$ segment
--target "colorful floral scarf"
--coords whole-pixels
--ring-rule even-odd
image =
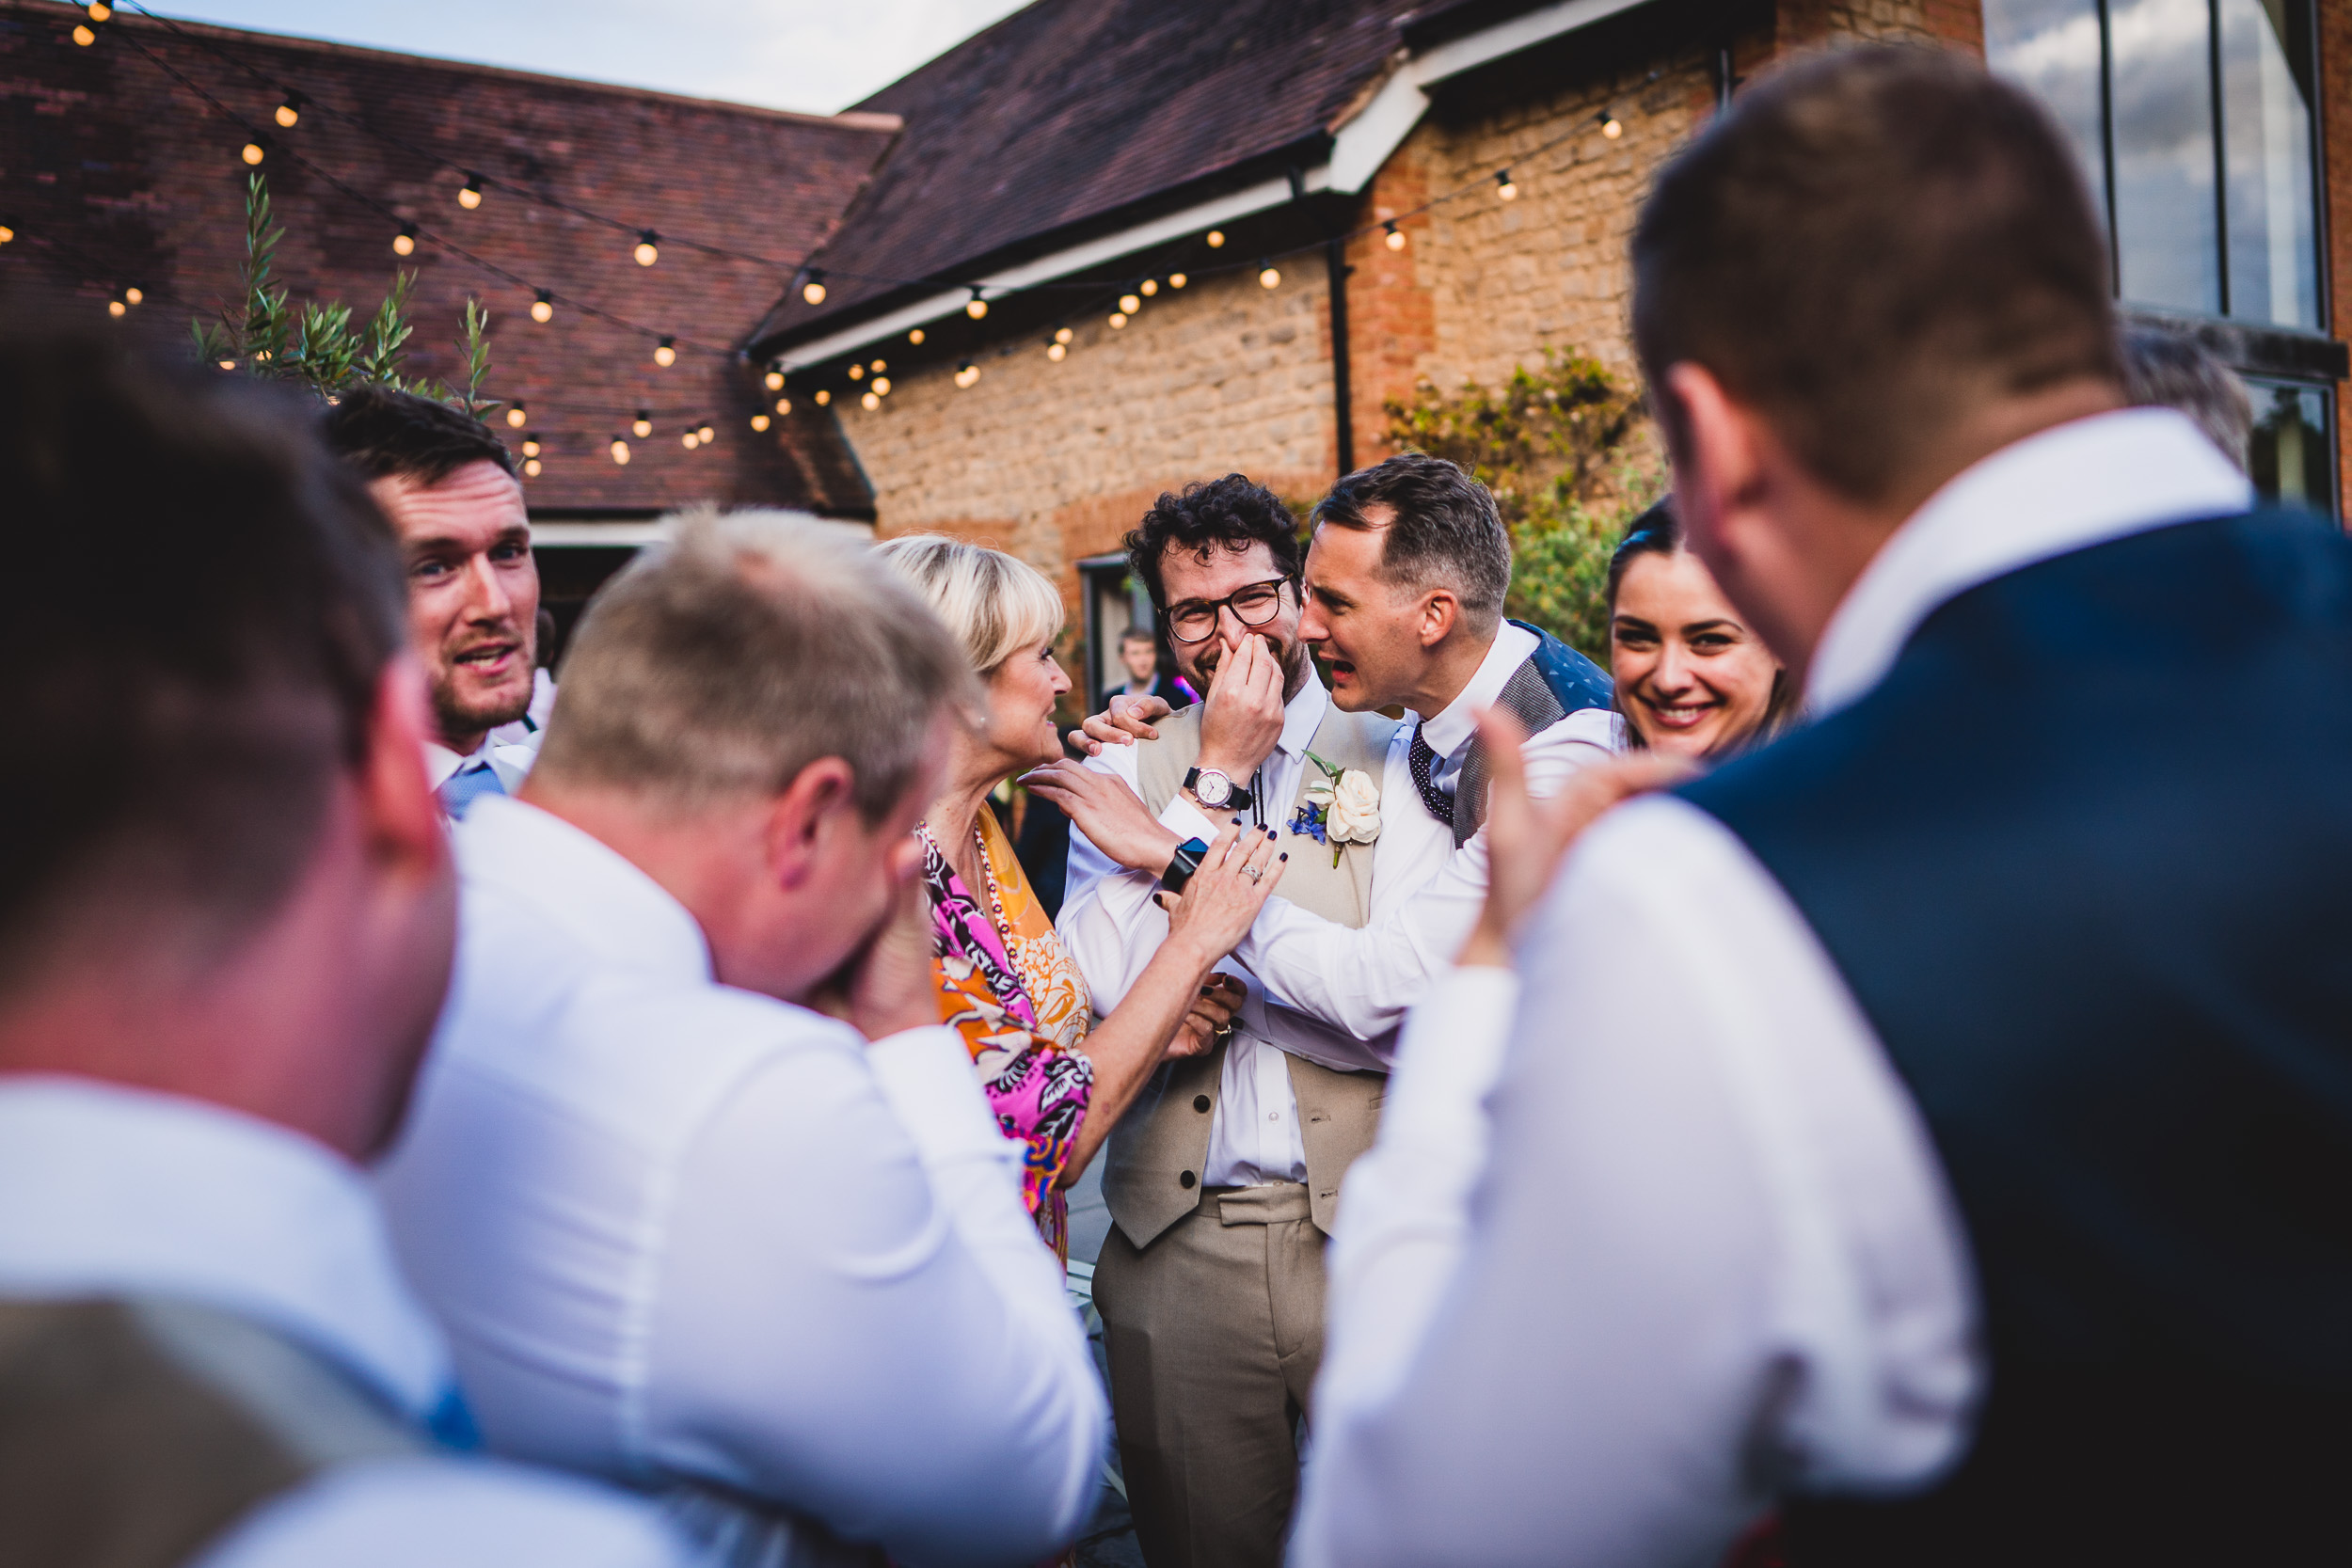
[[[983,807],[977,832],[990,884],[985,904],[965,887],[927,829],[916,830],[925,847],[924,875],[931,907],[943,1022],[958,1029],[972,1056],[985,1094],[1004,1135],[1024,1144],[1024,1198],[1042,1235],[1058,1258],[1067,1259],[1067,1204],[1058,1181],[1089,1104],[1093,1069],[1079,1048],[1090,1022],[1090,999],[1083,979],[1062,951],[992,812]]]

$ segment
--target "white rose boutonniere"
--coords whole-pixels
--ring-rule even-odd
[[[1325,772],[1325,777],[1311,784],[1305,792],[1306,804],[1299,807],[1288,826],[1291,832],[1305,834],[1333,848],[1333,865],[1337,866],[1343,847],[1349,843],[1370,845],[1375,841],[1381,827],[1378,789],[1363,770],[1338,768],[1310,752],[1309,760]]]

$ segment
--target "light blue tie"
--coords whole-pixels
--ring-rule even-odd
[[[441,784],[439,794],[446,813],[453,819],[462,819],[475,800],[485,795],[502,795],[506,792],[497,774],[485,758],[460,768]]]

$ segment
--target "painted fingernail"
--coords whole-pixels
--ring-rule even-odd
[[[1232,825],[1239,826],[1242,820],[1237,815],[1231,819]]]
[[[1281,862],[1286,862],[1289,854],[1285,851],[1279,854],[1278,860]]]

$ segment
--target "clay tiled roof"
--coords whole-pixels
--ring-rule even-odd
[[[286,234],[278,270],[298,299],[326,296],[372,311],[399,265],[414,268],[412,372],[451,377],[461,302],[477,295],[493,315],[493,396],[523,402],[544,447],[545,473],[526,484],[535,513],[653,510],[700,499],[799,506],[835,515],[871,515],[871,493],[829,415],[803,407],[762,436],[747,425],[764,397],[739,351],[800,260],[826,239],[897,133],[896,120],[871,114],[811,117],[211,27],[167,25],[119,13],[89,48],[67,37],[82,17],[68,6],[0,0],[0,215],[20,236],[0,249],[0,279],[76,292],[95,313],[129,285],[147,294],[129,321],[186,340],[186,320],[233,294],[243,233],[244,143],[257,130],[271,137],[262,166]],[[662,236],[655,266],[632,261],[637,236],[529,198],[526,192],[617,216]],[[642,405],[660,427],[619,468],[605,448]],[[720,434],[713,448],[688,452],[678,439],[688,420],[708,420]],[[454,198],[469,168],[493,182],[477,211]],[[310,99],[292,130],[271,122],[287,88]],[[528,314],[537,286],[558,293],[555,320],[540,326]],[[402,220],[427,231],[405,262],[390,245]],[[524,280],[513,283],[434,241],[437,234]],[[676,364],[656,367],[654,333],[676,336]],[[700,254],[684,241],[703,240],[759,260]]]
[[[910,289],[843,274],[935,279],[924,293],[1168,204],[1185,188],[1279,174],[1285,162],[1317,162],[1333,125],[1385,67],[1414,0],[1039,0],[858,105],[903,117],[907,129],[819,260],[828,274],[828,298],[815,309],[787,294],[759,331],[759,341],[871,310]]]

